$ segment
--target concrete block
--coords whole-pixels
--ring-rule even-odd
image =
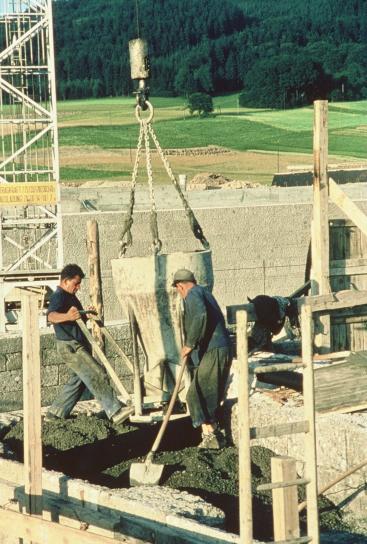
[[[61,361],[59,356],[55,348],[54,349],[50,348],[45,348],[47,349],[42,349],[41,356],[41,361],[42,365],[60,365]]]
[[[6,355],[4,354],[0,354],[0,372],[4,372],[6,369]]]
[[[0,394],[17,391],[22,391],[22,370],[13,370],[15,371],[10,371],[6,373],[6,379],[0,380]]]
[[[7,354],[14,353],[22,351],[22,339],[19,334],[9,333],[0,334],[0,338],[1,354]]]
[[[59,379],[58,370],[58,366],[45,366],[41,368],[41,387],[53,386],[58,385]]]
[[[22,353],[20,352],[16,352],[14,353],[10,353],[6,355],[5,354],[6,360],[6,366],[7,370],[11,371],[12,370],[17,370],[22,369]]]

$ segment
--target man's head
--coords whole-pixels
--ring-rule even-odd
[[[67,264],[62,270],[60,276],[60,285],[63,290],[71,294],[75,294],[80,288],[81,282],[85,275],[81,268],[75,264]]]
[[[188,291],[197,283],[193,272],[187,269],[183,268],[176,271],[176,273],[174,274],[172,286],[176,288],[182,298],[186,298]]]

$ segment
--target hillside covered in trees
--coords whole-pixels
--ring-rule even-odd
[[[181,95],[197,91],[213,94],[242,91],[240,100],[243,105],[265,107],[289,107],[307,104],[316,98],[355,100],[367,98],[367,0],[138,0],[140,36],[148,40],[152,70],[151,89],[154,94]],[[137,36],[136,0],[55,0],[54,5],[59,99],[126,95],[132,91],[128,53],[128,41]]]

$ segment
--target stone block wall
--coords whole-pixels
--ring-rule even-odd
[[[22,362],[22,339],[20,334],[11,332],[0,335],[0,412],[22,409],[22,391],[23,385]],[[68,381],[70,374],[68,368],[59,357],[56,351],[55,337],[52,329],[42,329],[40,338],[41,352],[41,401],[43,406],[49,405],[63,386]],[[106,342],[106,354],[110,362],[128,390],[132,392],[132,383],[131,374],[124,363],[108,342]],[[132,350],[129,327],[127,323],[121,323],[107,326],[116,341],[130,358],[132,354]]]
[[[307,253],[310,241],[312,207],[311,203],[278,202],[255,204],[245,201],[232,201],[227,207],[214,206],[195,208],[195,213],[211,246],[214,272],[214,293],[222,307],[246,302],[248,296],[252,297],[261,294],[286,296],[304,284]],[[99,226],[101,265],[105,314],[107,320],[119,320],[124,318],[120,305],[115,295],[110,260],[118,257],[119,243],[124,214],[120,212],[105,212],[68,214],[63,216],[64,262],[76,262],[87,272],[86,224],[89,219],[96,219]],[[178,251],[191,251],[202,248],[191,232],[186,215],[182,209],[160,210],[158,215],[159,233],[163,244],[162,253]],[[149,212],[139,211],[134,214],[133,234],[133,246],[128,249],[126,258],[151,254],[151,240]],[[87,277],[81,292],[81,298],[85,304],[89,302]],[[330,204],[330,218],[344,218],[343,213]],[[367,202],[359,200],[358,205],[362,210],[367,211]],[[208,190],[207,202],[209,206],[211,196]],[[298,188],[299,193],[309,188]]]

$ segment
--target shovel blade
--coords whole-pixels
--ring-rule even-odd
[[[149,485],[158,485],[160,481],[163,471],[164,465],[155,464],[149,461],[144,463],[132,463],[130,467],[129,478],[130,476],[130,486]]]

